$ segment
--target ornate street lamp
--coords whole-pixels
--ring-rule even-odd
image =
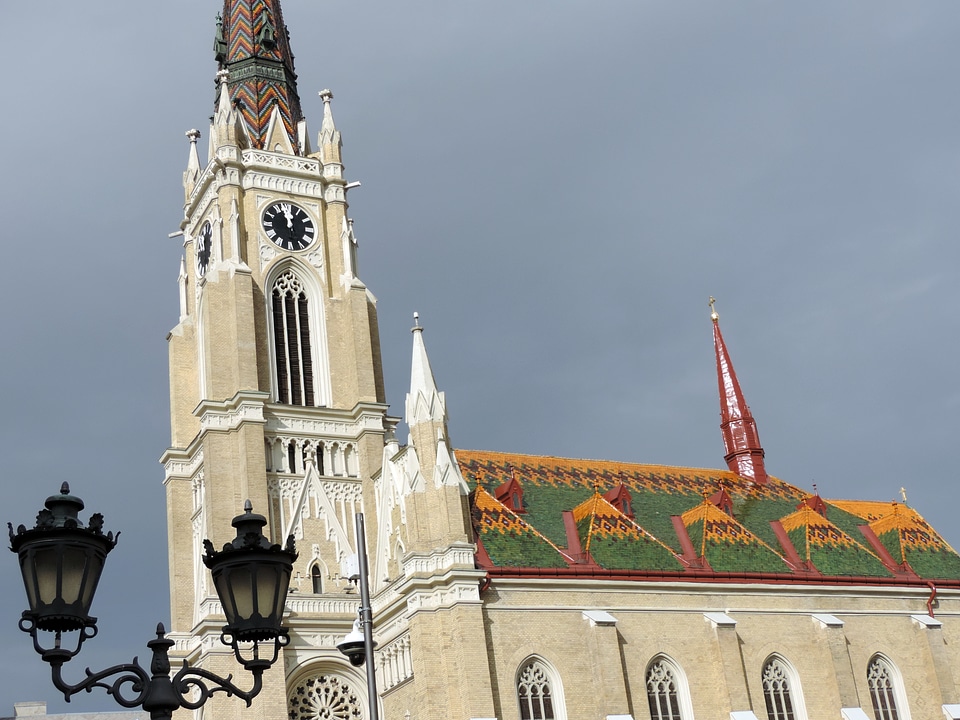
[[[288,631],[280,625],[293,563],[297,556],[291,536],[284,547],[270,543],[262,532],[267,519],[254,513],[248,500],[243,514],[232,520],[238,536],[218,553],[206,539],[204,562],[210,569],[227,619],[220,640],[232,649],[239,663],[253,675],[254,686],[247,692],[232,684],[230,675],[224,679],[202,668],[185,665],[171,679],[168,653],[174,642],[166,638],[163,624],[157,626],[156,637],[146,644],[153,653],[149,672],[135,662],[111,667],[99,672],[86,671],[86,679],[72,685],[62,679],[62,665],[78,654],[84,642],[97,634],[97,619],[88,614],[107,555],[115,546],[120,533],[103,533],[103,515],[93,514],[85,527],[78,516],[85,504],[63,484],[59,495],[48,497],[33,529],[9,526],[12,551],[18,554],[29,607],[21,616],[20,629],[31,635],[35,649],[51,667],[53,682],[68,702],[75,693],[102,687],[126,708],[142,707],[155,720],[170,719],[177,708],[197,709],[218,691],[244,700],[248,706],[262,688],[262,674],[278,659],[280,650],[289,642]],[[39,633],[53,633],[52,645],[43,645]],[[75,641],[65,645],[64,638],[77,631]],[[269,642],[273,647],[264,653],[260,644]]]

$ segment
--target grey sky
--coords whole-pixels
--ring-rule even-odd
[[[311,133],[319,131],[321,88],[331,87],[349,178],[364,183],[349,196],[361,248],[360,275],[378,298],[389,402],[399,416],[408,380],[412,313],[419,310],[437,382],[447,395],[455,447],[710,467],[724,466],[707,296],[716,295],[721,324],[774,476],[832,498],[895,499],[904,485],[910,502],[958,548],[956,471],[958,314],[960,99],[955,91],[960,8],[956,3],[781,3],[344,2],[284,1]],[[15,3],[2,0],[7,64],[0,136],[6,138],[0,192],[7,280],[0,287],[0,318],[7,343],[0,388],[6,410],[2,422],[4,521],[27,524],[64,479],[122,535],[94,605],[103,629],[70,671],[143,657],[155,623],[168,615],[161,454],[169,442],[165,333],[177,322],[178,230],[189,127],[207,134],[215,69],[211,49],[216,0]],[[24,604],[11,554],[0,609],[0,715],[17,700],[46,699],[62,711],[46,671],[15,624]],[[98,693],[70,707],[114,709],[108,697]]]

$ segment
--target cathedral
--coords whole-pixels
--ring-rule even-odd
[[[238,671],[232,652],[219,641],[224,616],[202,557],[204,537],[221,546],[246,500],[265,517],[274,543],[293,535],[299,551],[284,617],[291,637],[251,708],[219,695],[196,714],[222,718],[367,719],[366,675],[336,650],[358,614],[356,512],[364,513],[371,585],[380,716],[392,720],[809,720],[935,720],[960,717],[960,556],[906,503],[826,499],[768,474],[757,426],[738,380],[715,310],[704,320],[715,346],[725,468],[716,470],[561,458],[454,448],[445,397],[436,381],[419,322],[413,327],[410,381],[403,418],[391,417],[386,406],[375,296],[361,278],[332,92],[325,90],[318,134],[311,135],[301,109],[290,37],[279,0],[225,0],[215,31],[216,97],[204,152],[199,131],[191,130],[184,182],[183,257],[179,278],[179,319],[169,335],[171,442],[164,456],[169,546],[172,633],[177,657],[225,676]]]

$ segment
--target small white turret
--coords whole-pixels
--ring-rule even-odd
[[[184,173],[184,179],[185,201],[188,201],[199,177],[201,169],[198,153],[197,142],[202,134],[196,129],[192,129],[184,133],[190,142],[190,146],[187,169]]]
[[[318,136],[318,143],[322,161],[324,165],[331,164],[339,165],[342,161],[341,153],[342,145],[341,136],[336,127],[332,113],[331,102],[333,98],[333,94],[329,89],[325,89],[318,94],[324,103],[322,126]]]

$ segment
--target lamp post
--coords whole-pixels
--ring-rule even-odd
[[[115,546],[120,533],[103,532],[103,515],[93,514],[85,527],[78,515],[85,505],[81,499],[70,494],[68,483],[63,483],[60,494],[49,497],[32,530],[20,525],[15,533],[8,523],[12,551],[18,554],[29,606],[22,614],[19,627],[31,636],[36,651],[51,667],[53,682],[68,702],[78,692],[102,688],[124,708],[142,707],[155,720],[170,720],[177,708],[197,709],[216,693],[239,697],[249,706],[262,688],[262,674],[278,659],[281,648],[289,643],[288,630],[280,625],[293,563],[297,556],[291,536],[284,547],[273,544],[261,533],[267,519],[254,513],[248,500],[243,514],[232,520],[238,536],[217,553],[208,539],[204,541],[204,562],[211,571],[227,620],[221,634],[221,643],[231,647],[238,662],[253,675],[253,687],[245,692],[226,678],[186,664],[171,678],[168,651],[175,643],[166,637],[162,623],[157,626],[155,638],[146,643],[152,654],[149,672],[135,661],[94,672],[87,670],[85,678],[74,685],[63,680],[62,666],[79,653],[85,641],[97,635],[97,618],[88,615],[107,555]],[[52,646],[43,645],[39,633],[53,633]],[[73,642],[64,644],[76,632]]]
[[[355,514],[355,525],[358,553],[358,576],[361,595],[361,606],[358,619],[354,621],[353,629],[337,646],[338,650],[347,656],[353,666],[366,665],[368,703],[370,720],[379,720],[378,703],[374,657],[373,623],[368,580],[368,563],[366,550],[363,512]]]

